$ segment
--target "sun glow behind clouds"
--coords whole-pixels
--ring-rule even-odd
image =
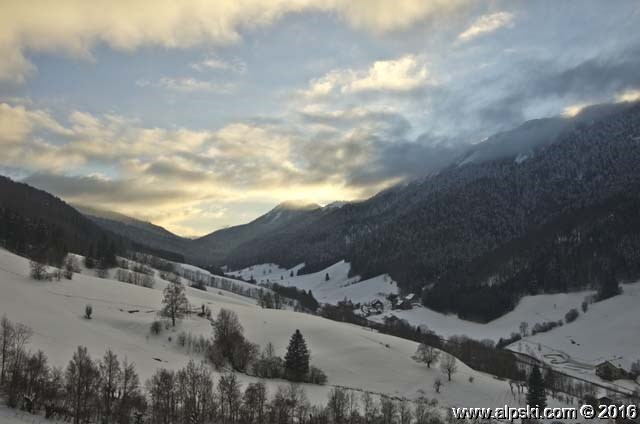
[[[362,199],[397,182],[422,177],[457,155],[463,146],[535,118],[560,115],[574,116],[590,103],[639,100],[640,38],[632,36],[639,17],[620,1],[615,8],[595,1],[555,3],[553,9],[535,2],[448,0],[217,0],[63,0],[3,0],[0,27],[0,166],[19,168],[18,174],[63,198],[111,209],[164,225],[182,234],[194,235],[250,220],[281,202],[299,197],[321,204],[339,200]]]
[[[616,95],[616,100],[619,102],[632,102],[640,100],[640,90],[628,90],[622,93],[620,93],[617,97]]]
[[[577,116],[584,108],[589,106],[591,104],[585,103],[581,103],[583,104],[578,104],[572,105],[565,107],[562,113],[562,116],[569,118],[571,118]]]

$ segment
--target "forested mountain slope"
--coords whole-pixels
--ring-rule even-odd
[[[640,180],[640,104],[622,105],[611,113],[596,116],[561,134],[556,141],[541,148],[527,160],[517,161],[512,158],[448,167],[436,175],[386,191],[365,202],[344,207],[322,216],[300,231],[291,231],[272,237],[265,237],[237,247],[227,258],[227,263],[235,267],[272,262],[287,266],[305,262],[309,271],[317,270],[343,259],[350,261],[354,271],[364,278],[389,272],[405,291],[416,291],[426,287],[454,284],[445,277],[511,241],[535,232],[545,224],[569,211],[598,204],[617,194],[632,191]],[[497,303],[496,313],[501,314],[511,306],[514,297]],[[477,311],[468,316],[477,319],[491,319],[490,315]],[[447,309],[463,312],[463,303],[447,305]]]

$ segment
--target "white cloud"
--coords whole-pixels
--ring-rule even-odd
[[[55,2],[44,0],[4,0],[0,17],[0,79],[22,82],[35,69],[25,56],[26,51],[64,52],[77,57],[91,57],[91,48],[98,43],[103,43],[115,49],[131,51],[143,46],[157,45],[169,48],[187,48],[202,44],[219,45],[237,42],[242,38],[240,31],[269,25],[286,14],[307,11],[335,12],[352,26],[375,32],[385,32],[405,29],[419,22],[451,11],[469,2],[466,0],[335,0],[137,0],[130,2],[107,0],[70,0]]]
[[[344,94],[363,92],[411,92],[429,85],[433,85],[437,83],[429,74],[425,60],[419,56],[409,54],[392,60],[383,60],[374,62],[369,68],[363,70],[345,69],[331,71],[323,76],[311,81],[308,88],[301,93],[308,99],[315,99],[325,97],[337,92]]]
[[[463,32],[459,34],[458,39],[463,42],[469,41],[479,36],[487,34],[512,24],[514,18],[513,14],[506,12],[498,12],[496,13],[481,16],[474,21],[470,27]]]
[[[471,2],[466,0],[346,0],[332,0],[323,2],[325,6],[334,10],[354,27],[360,28],[379,33],[402,30],[406,29],[426,19],[439,17]]]
[[[135,83],[141,87],[154,87],[161,88],[176,92],[189,93],[206,92],[224,94],[232,92],[235,87],[235,85],[231,83],[215,83],[210,81],[202,80],[190,77],[170,78],[172,77],[164,77],[157,81],[153,82],[145,80],[140,80]]]
[[[115,115],[95,115],[82,111],[73,111],[63,120],[57,120],[47,110],[0,102],[0,166],[17,167],[41,175],[33,178],[40,186],[73,202],[92,205],[139,217],[153,218],[158,223],[191,234],[213,229],[207,217],[198,215],[207,204],[227,205],[235,202],[264,203],[278,203],[294,197],[310,198],[322,204],[337,199],[356,199],[370,195],[394,181],[397,176],[385,176],[366,184],[352,184],[350,175],[370,163],[380,152],[381,145],[376,142],[389,131],[382,121],[388,119],[384,111],[372,113],[361,107],[321,117],[332,131],[317,131],[305,121],[265,124],[233,122],[217,130],[202,130],[151,128],[142,126],[140,122]],[[358,130],[340,128],[340,121],[358,120]],[[101,169],[102,177],[88,176],[87,169]],[[148,217],[149,205],[153,205],[155,217]],[[232,217],[226,217],[226,223],[236,223]]]
[[[418,57],[414,55],[408,55],[395,60],[377,61],[364,73],[357,73],[353,74],[354,78],[343,87],[343,91],[349,92],[370,91],[395,91],[402,92],[411,91],[424,86],[430,82],[426,64]]]
[[[241,74],[245,73],[247,69],[246,63],[239,58],[235,58],[231,60],[225,60],[213,55],[211,55],[199,62],[193,63],[189,66],[197,71],[202,72],[209,70],[229,71],[234,73]]]

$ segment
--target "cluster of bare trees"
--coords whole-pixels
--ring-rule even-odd
[[[53,266],[51,272],[48,266],[44,263],[38,260],[32,259],[29,261],[30,273],[30,277],[35,280],[55,280],[60,281],[63,277],[70,280],[73,278],[73,273],[80,273],[80,265],[76,256],[72,254],[67,254],[63,260],[60,268],[54,267]]]
[[[411,357],[415,360],[426,364],[429,369],[432,365],[439,362],[441,372],[447,376],[449,382],[452,380],[452,376],[457,372],[457,361],[454,356],[446,352],[442,352],[434,347],[424,343],[420,343],[415,354]],[[441,378],[436,378],[433,385],[435,391],[439,394],[443,384]]]
[[[235,312],[222,308],[217,315],[211,322],[214,332],[213,337],[208,338],[201,335],[195,335],[183,331],[179,333],[176,340],[179,347],[186,349],[191,354],[202,355],[203,359],[219,370],[230,368],[235,371],[263,378],[276,379],[284,379],[315,384],[325,384],[328,380],[323,371],[309,363],[310,354],[307,348],[302,334],[298,331],[294,334],[287,350],[288,361],[276,354],[274,346],[269,342],[263,349],[245,338],[243,326]],[[181,284],[172,284],[167,289],[162,315],[171,318],[173,313],[180,313],[176,317],[182,316],[181,301],[182,295],[176,295],[175,291],[180,291]],[[151,328],[152,334],[158,334],[162,331],[163,325],[161,321],[153,321]],[[198,314],[205,318],[210,311],[203,308],[203,312]]]
[[[116,272],[116,277],[118,281],[130,284],[132,284],[144,287],[151,288],[155,285],[155,281],[152,275],[147,274],[134,271],[130,271],[125,269],[119,268]]]
[[[134,365],[125,361],[121,363],[113,352],[107,351],[102,359],[97,361],[92,360],[85,347],[79,347],[65,369],[50,366],[46,354],[40,350],[33,354],[26,349],[32,331],[21,323],[14,323],[4,316],[0,322],[0,356],[1,367],[0,384],[6,396],[6,403],[13,408],[19,408],[31,413],[44,413],[46,418],[72,419],[74,424],[92,422],[116,423],[121,424],[135,422],[135,416],[142,418],[146,402],[140,387]]]
[[[443,422],[436,408],[437,402],[422,398],[414,402],[393,399],[336,387],[329,392],[327,403],[321,406],[311,404],[301,386],[294,384],[279,386],[271,396],[263,382],[248,383],[244,388],[233,373],[222,374],[216,384],[209,369],[192,361],[178,372],[164,369],[158,371],[147,383],[149,406],[147,415],[152,423],[169,424],[197,424],[214,423],[237,424],[435,424]]]
[[[93,360],[85,347],[79,346],[65,369],[49,365],[46,355],[41,350],[33,354],[25,350],[32,332],[29,328],[3,317],[0,324],[1,383],[9,406],[37,414],[44,414],[45,418],[68,420],[76,424],[95,422],[101,423],[206,424],[211,423],[244,424],[438,424],[443,421],[435,408],[437,403],[423,398],[412,402],[335,387],[331,390],[326,405],[311,405],[301,385],[293,384],[278,386],[271,395],[263,381],[242,385],[234,373],[224,373],[215,381],[211,369],[205,362],[197,363],[192,360],[183,368],[177,371],[160,369],[142,386],[132,362],[122,361],[109,349],[100,360]],[[238,325],[230,315],[222,320],[220,331],[231,337],[237,337]]]

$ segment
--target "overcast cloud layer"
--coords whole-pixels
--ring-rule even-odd
[[[463,147],[530,119],[561,114],[572,115],[588,104],[640,99],[640,3],[634,0],[613,2],[587,1],[348,0],[244,0],[32,1],[6,0],[0,18],[0,171],[52,192],[69,201],[117,211],[157,223],[183,235],[198,235],[254,218],[283,200],[306,199],[321,203],[364,198],[395,183],[421,176],[458,154]]]

